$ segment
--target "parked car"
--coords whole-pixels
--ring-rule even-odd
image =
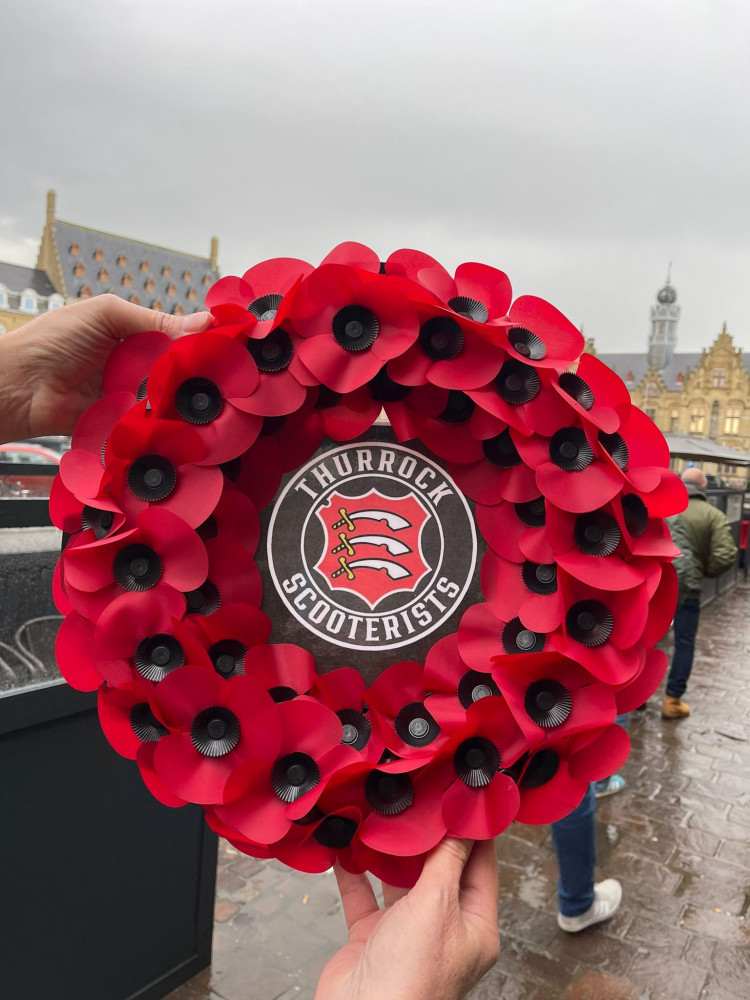
[[[61,455],[59,451],[31,442],[13,442],[0,445],[0,497],[48,497],[53,477],[60,463]]]

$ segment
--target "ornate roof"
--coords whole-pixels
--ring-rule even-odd
[[[158,303],[165,312],[181,311],[188,313],[203,310],[206,291],[219,277],[218,270],[211,267],[211,258],[188,254],[58,220],[55,224],[57,249],[67,295],[77,297],[82,293],[94,295],[110,291],[125,299],[137,299],[141,305],[152,307]]]

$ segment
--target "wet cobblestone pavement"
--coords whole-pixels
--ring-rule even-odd
[[[661,692],[654,696],[645,711],[633,713],[630,731],[634,752],[621,772],[628,781],[625,791],[598,803],[599,872],[620,879],[624,892],[622,907],[610,923],[570,937],[556,927],[556,867],[547,827],[514,826],[496,842],[501,891],[499,910],[501,953],[496,965],[470,995],[473,1000],[746,1000],[750,995],[750,628],[748,621],[750,587],[744,586],[712,603],[702,614],[696,661],[687,696],[693,715],[677,723],[660,719]],[[222,842],[219,860],[213,966],[171,994],[169,1000],[312,1000],[319,971],[346,937],[333,874],[310,876],[293,872],[281,864],[246,858]]]

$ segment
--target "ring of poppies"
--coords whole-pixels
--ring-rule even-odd
[[[476,839],[495,837],[512,822],[545,823],[561,818],[579,803],[590,781],[612,774],[628,755],[628,738],[614,717],[639,705],[655,691],[665,671],[665,655],[652,647],[667,630],[676,602],[675,550],[663,518],[685,508],[684,488],[668,467],[668,446],[650,419],[631,404],[625,384],[584,348],[581,333],[552,305],[529,295],[513,301],[507,275],[485,264],[462,263],[452,277],[435,259],[415,250],[396,251],[384,263],[369,248],[346,242],[317,266],[287,258],[264,261],[238,277],[222,277],[206,296],[215,321],[208,331],[173,340],[158,331],[127,337],[113,353],[103,377],[104,396],[81,417],[50,494],[51,516],[67,537],[53,583],[62,621],[56,654],[63,677],[78,690],[97,690],[102,730],[117,752],[135,761],[149,790],[165,805],[202,804],[210,825],[241,851],[311,872],[324,871],[337,859],[348,871],[370,871],[394,885],[412,886],[428,852],[447,834]],[[283,476],[304,466],[324,440],[347,443],[366,433],[384,410],[397,442],[418,441],[474,505],[476,526],[486,543],[480,577],[484,601],[465,610],[456,629],[435,641],[424,662],[395,661],[369,686],[352,666],[318,673],[313,655],[297,644],[269,642],[271,623],[261,608],[263,585],[254,557],[260,534],[259,512],[276,496]]]

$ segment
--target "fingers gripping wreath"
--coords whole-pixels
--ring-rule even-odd
[[[315,872],[338,860],[350,871],[369,870],[395,885],[413,885],[428,851],[445,836],[493,838],[514,821],[546,824],[577,806],[589,781],[612,773],[628,755],[628,739],[613,719],[653,694],[665,670],[665,656],[652,647],[668,628],[676,601],[673,547],[663,517],[684,508],[684,490],[668,467],[668,446],[616,375],[583,349],[582,336],[554,306],[530,295],[513,300],[507,275],[487,265],[465,262],[452,277],[435,259],[414,250],[395,251],[383,265],[369,248],[349,243],[336,247],[317,268],[297,259],[271,259],[216,283],[206,299],[216,321],[209,331],[173,341],[156,331],[130,337],[117,348],[104,374],[104,395],[80,420],[49,499],[53,520],[68,536],[55,576],[55,598],[63,615],[56,651],[63,676],[77,689],[98,691],[101,725],[113,748],[136,763],[149,790],[167,806],[201,803],[211,826],[244,852]],[[459,580],[450,576],[462,552]]]

